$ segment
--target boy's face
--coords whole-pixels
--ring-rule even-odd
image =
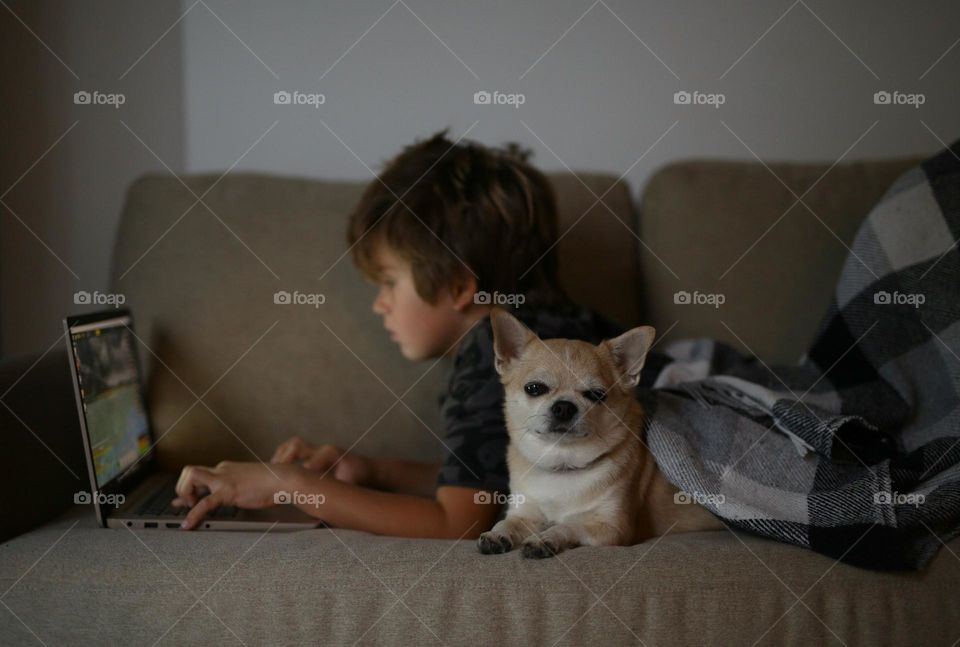
[[[377,252],[377,260],[380,268],[379,291],[373,303],[373,311],[383,317],[384,325],[391,337],[400,347],[401,354],[409,360],[416,361],[440,356],[449,351],[465,331],[463,313],[457,308],[450,291],[442,290],[435,305],[426,302],[417,294],[410,264],[390,250],[387,245],[381,244]]]

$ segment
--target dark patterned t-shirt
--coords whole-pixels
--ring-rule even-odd
[[[437,486],[452,485],[507,492],[509,483],[505,452],[509,441],[503,411],[504,390],[494,366],[493,336],[490,319],[486,316],[464,338],[454,358],[447,389],[439,398],[441,414],[445,426],[444,457]],[[508,310],[543,339],[556,338],[580,339],[596,344],[603,340],[615,337],[624,332],[623,328],[585,307],[568,304],[540,308],[526,307],[512,308]]]

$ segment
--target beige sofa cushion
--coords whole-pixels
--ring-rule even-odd
[[[667,165],[653,176],[644,191],[640,209],[640,236],[652,251],[641,250],[644,313],[659,330],[665,331],[675,324],[670,339],[693,337],[719,338],[770,362],[795,363],[806,350],[830,301],[849,244],[870,209],[900,174],[920,161],[913,158],[876,162],[841,163],[828,172],[830,164],[769,163],[769,170],[757,162],[689,161]],[[674,294],[679,291],[724,295],[725,301],[721,306],[674,303]],[[811,209],[797,203],[785,184]]]
[[[407,363],[383,331],[381,319],[370,311],[374,290],[353,267],[345,242],[346,216],[358,200],[364,184],[234,173],[218,182],[211,174],[186,178],[190,191],[171,175],[146,176],[131,186],[121,221],[113,261],[114,290],[124,293],[134,314],[150,371],[150,399],[161,459],[169,468],[192,462],[268,459],[278,443],[294,434],[355,449],[375,456],[394,455],[427,460],[441,456],[443,432],[436,407],[446,363]],[[551,176],[560,204],[562,282],[574,298],[628,324],[637,320],[636,237],[630,230],[636,219],[626,184],[615,184],[603,200],[610,210],[592,203],[615,182],[610,176],[584,175],[585,186],[569,174]],[[274,304],[274,292],[323,293],[326,302],[319,307]],[[212,187],[202,206],[195,200]]]
[[[379,537],[357,531],[320,529],[293,533],[138,531],[99,529],[87,506],[76,506],[60,519],[4,545],[0,561],[0,586],[6,593],[3,601],[19,616],[0,612],[0,635],[11,638],[3,644],[38,645],[18,617],[47,644],[113,645],[155,641],[169,629],[160,644],[335,645],[608,645],[689,646],[737,645],[767,647],[786,645],[953,645],[960,636],[960,607],[955,600],[960,577],[960,539],[952,540],[922,573],[879,573],[853,567],[806,550],[726,530],[669,535],[631,547],[581,547],[547,560],[524,560],[516,550],[506,555],[480,555],[473,542]]]

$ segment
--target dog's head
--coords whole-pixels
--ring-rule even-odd
[[[502,309],[494,308],[490,314],[494,338],[495,365],[505,389],[505,415],[511,439],[525,455],[539,461],[550,450],[560,462],[588,458],[592,454],[599,454],[620,443],[627,434],[634,433],[628,426],[638,423],[635,413],[639,406],[634,394],[646,356],[655,336],[654,327],[642,326],[595,346],[584,341],[561,339],[541,340],[521,322]]]

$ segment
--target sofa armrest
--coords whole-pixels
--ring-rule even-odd
[[[73,494],[79,490],[90,490],[66,349],[56,348],[45,353],[9,358],[0,361],[0,502],[0,541],[4,541],[44,523],[57,516],[73,503]]]

